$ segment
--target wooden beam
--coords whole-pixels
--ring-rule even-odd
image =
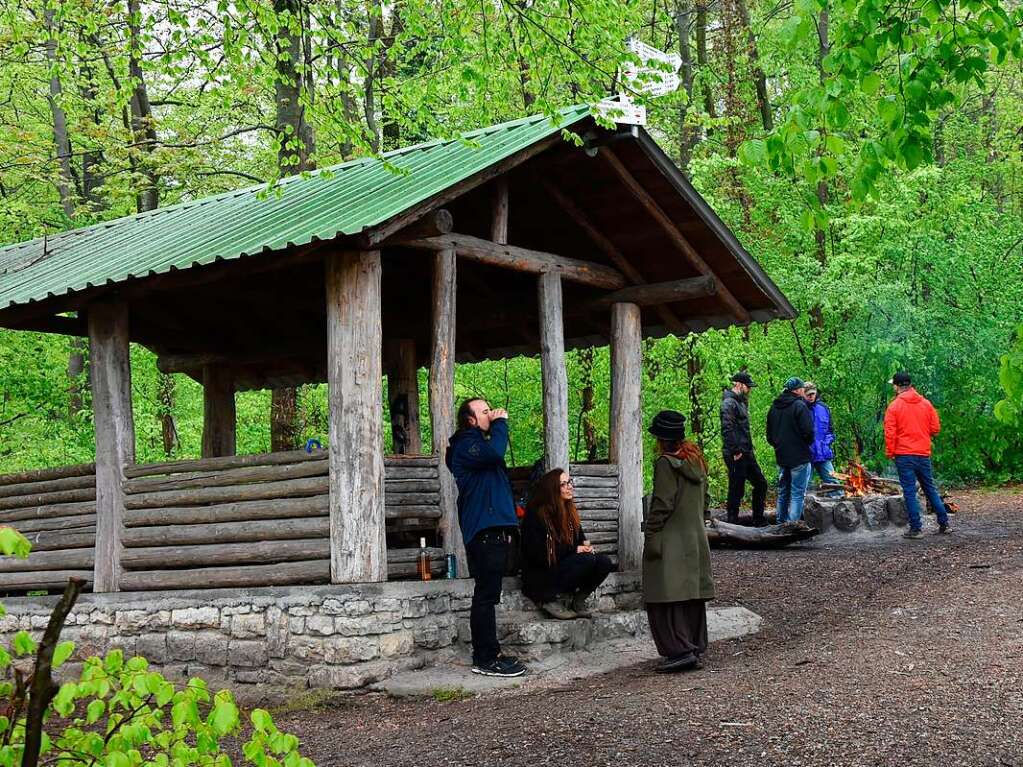
[[[235,383],[231,370],[215,365],[205,365],[203,369],[203,410],[202,457],[207,458],[236,455],[236,422]]]
[[[563,307],[561,277],[555,273],[546,273],[539,276],[538,299],[540,324],[542,385],[544,426],[544,452],[545,470],[549,471],[558,468],[568,470],[569,459],[568,386],[564,347]]]
[[[713,271],[671,219],[661,208],[654,199],[625,166],[610,147],[605,146],[600,149],[599,154],[642,206],[657,222],[679,250],[684,254],[691,264],[702,276],[714,276]],[[739,322],[746,324],[752,322],[749,313],[723,283],[719,283],[719,290],[717,295]]]
[[[444,208],[431,211],[418,220],[397,232],[386,241],[378,243],[379,246],[384,247],[391,245],[393,240],[412,239],[437,236],[450,233],[453,229],[453,217],[450,211]]]
[[[449,248],[436,253],[433,280],[433,333],[429,388],[432,442],[433,452],[442,462],[454,427],[454,392],[457,273],[455,251]],[[468,567],[458,519],[457,504],[457,491],[453,475],[446,467],[441,467],[439,475],[439,504],[441,511],[439,529],[445,553],[456,555],[458,573],[462,577],[468,576]]]
[[[611,364],[610,461],[619,467],[619,510],[618,543],[619,569],[625,571],[639,568],[642,561],[643,535],[641,530],[643,485],[642,410],[642,331],[640,308],[634,304],[619,303],[612,306],[611,351]]]
[[[326,294],[328,337],[329,471],[331,581],[337,583],[384,582],[387,578],[381,409],[382,351],[381,288],[381,259],[379,251],[343,252],[326,261]]]
[[[378,226],[364,233],[362,240],[364,246],[375,246],[423,216],[427,211],[442,206],[485,183],[504,174],[510,170],[563,141],[560,131],[529,146],[505,159],[486,168],[466,179],[449,187]]]
[[[94,578],[93,591],[98,592],[114,592],[119,590],[122,544],[120,538],[123,522],[125,499],[123,489],[124,469],[135,461],[135,438],[131,394],[131,379],[128,306],[123,303],[100,303],[92,306],[88,313],[91,376],[96,446],[96,507],[97,511]]]
[[[508,244],[509,205],[509,193],[507,176],[502,176],[495,180],[491,228],[491,241],[500,244]]]
[[[560,207],[587,235],[590,239],[619,270],[635,285],[646,284],[646,280],[631,262],[607,236],[593,223],[580,206],[551,181],[537,175],[535,178]],[[658,306],[655,310],[663,323],[670,331],[680,336],[686,335],[690,330],[689,326],[669,308],[665,306]]]
[[[39,317],[17,321],[0,323],[3,326],[13,330],[19,330],[82,337],[88,337],[88,325],[83,317],[69,317],[56,315]]]
[[[595,304],[606,305],[617,303],[631,303],[641,306],[651,306],[688,300],[715,295],[718,289],[718,281],[713,277],[700,277],[634,286],[610,293],[595,300]]]
[[[392,429],[392,440],[396,454],[417,455],[422,453],[422,440],[420,428],[418,373],[416,347],[414,339],[399,339],[390,343],[388,356],[388,391]]]
[[[504,245],[472,236],[452,233],[447,235],[401,242],[404,246],[434,250],[455,249],[458,256],[491,265],[529,273],[541,274],[551,272],[560,274],[564,279],[594,287],[613,290],[626,287],[628,282],[618,270],[601,264],[563,257],[553,254],[510,245]]]

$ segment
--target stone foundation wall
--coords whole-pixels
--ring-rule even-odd
[[[71,614],[62,637],[76,642],[75,661],[119,647],[128,655],[143,655],[170,679],[181,681],[196,675],[235,686],[270,685],[277,687],[358,688],[394,673],[467,652],[468,618],[472,589],[470,579],[350,585],[83,595]],[[557,622],[546,620],[520,592],[518,579],[506,579],[504,599],[497,615],[503,642],[527,656],[583,646],[593,638],[634,635],[645,630],[638,573],[613,573],[590,601],[596,609],[592,621]],[[0,598],[9,613],[0,619],[0,633],[7,642],[19,629],[41,636],[57,596]]]

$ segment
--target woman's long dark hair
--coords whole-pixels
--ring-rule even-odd
[[[581,528],[581,523],[576,505],[573,500],[566,499],[561,496],[561,476],[566,473],[560,467],[547,473],[538,481],[528,505],[530,511],[536,514],[546,527],[550,542],[570,546],[575,540],[576,534]],[[553,546],[549,546],[549,559],[553,558]]]

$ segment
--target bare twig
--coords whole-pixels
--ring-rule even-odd
[[[52,679],[52,668],[53,656],[67,617],[84,587],[85,582],[82,578],[71,577],[60,600],[54,608],[38,649],[36,663],[31,682],[25,728],[25,740],[21,767],[37,767],[41,748],[43,720],[47,708],[59,689]]]

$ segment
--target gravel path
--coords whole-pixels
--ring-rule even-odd
[[[573,765],[938,765],[1023,765],[1023,488],[993,492],[975,491],[957,496],[962,509],[953,536],[859,546],[821,544],[778,552],[713,552],[720,604],[742,604],[764,616],[765,628],[756,637],[713,644],[703,670],[667,677],[652,673],[652,663],[575,682],[573,686],[553,690],[491,695],[464,701],[392,701],[378,695],[339,697],[317,710],[281,715],[277,724],[301,737],[304,751],[320,767],[348,765]]]

